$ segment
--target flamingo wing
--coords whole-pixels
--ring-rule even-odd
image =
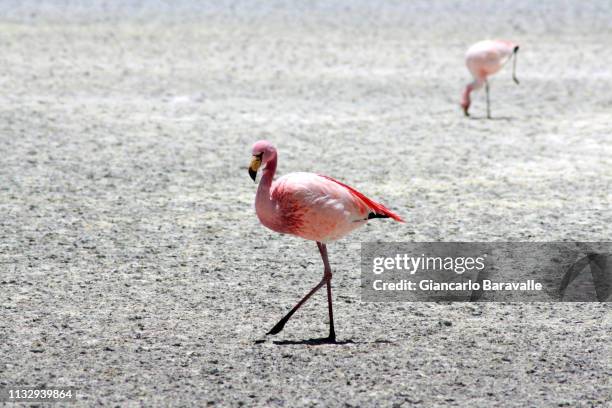
[[[508,62],[514,51],[515,45],[509,41],[497,40],[486,40],[473,44],[466,53],[466,63],[471,73],[477,78],[483,79],[485,77],[496,73]]]
[[[304,238],[322,242],[326,242],[338,239],[367,222],[369,218],[384,217],[390,217],[402,222],[400,217],[394,214],[383,206],[371,200],[352,188],[331,178],[311,173],[292,173],[278,179],[272,186],[271,196],[278,209],[278,213],[282,215],[282,221],[277,230],[293,234]]]

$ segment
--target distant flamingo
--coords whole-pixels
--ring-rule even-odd
[[[261,140],[254,144],[252,150],[252,160],[249,167],[249,175],[255,182],[258,169],[263,165],[263,175],[257,190],[255,202],[256,213],[261,223],[273,231],[295,235],[308,240],[316,241],[323,261],[324,269],[322,280],[279,321],[267,334],[275,335],[280,332],[291,317],[313,294],[326,284],[329,316],[329,336],[321,341],[335,343],[331,287],[332,272],[328,259],[326,243],[339,239],[374,218],[390,218],[403,222],[401,218],[382,205],[371,200],[361,193],[350,187],[329,177],[306,172],[290,173],[273,182],[273,178],[277,167],[277,150],[269,141]]]
[[[463,92],[461,104],[465,115],[469,116],[468,110],[471,103],[470,95],[472,91],[480,88],[485,84],[487,108],[487,118],[491,119],[488,76],[495,74],[513,57],[513,70],[512,77],[515,83],[519,84],[516,74],[516,57],[519,49],[518,45],[510,41],[502,40],[487,40],[478,42],[471,46],[466,53],[466,64],[468,69],[474,78],[474,81],[468,84]]]

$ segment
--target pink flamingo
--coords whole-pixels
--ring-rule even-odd
[[[469,116],[468,110],[471,103],[470,95],[472,91],[480,88],[485,84],[487,109],[487,118],[491,119],[488,76],[495,74],[513,57],[513,70],[512,77],[515,83],[519,84],[516,74],[516,63],[519,46],[511,41],[503,40],[487,40],[478,42],[473,45],[467,50],[466,57],[466,64],[468,69],[474,78],[474,81],[468,84],[463,92],[461,104],[465,115]]]
[[[290,173],[273,182],[273,178],[277,167],[277,150],[269,141],[261,140],[254,144],[252,150],[252,160],[249,167],[249,175],[255,182],[258,169],[263,166],[263,174],[256,193],[255,205],[257,216],[262,224],[273,231],[294,235],[316,242],[323,261],[324,268],[322,280],[307,294],[267,333],[274,335],[280,332],[291,317],[307,300],[325,284],[327,285],[327,295],[329,318],[329,336],[322,341],[335,343],[335,333],[333,319],[331,284],[332,273],[328,258],[326,243],[339,239],[374,218],[391,218],[403,223],[401,218],[381,204],[375,202],[356,190],[330,177],[304,172]]]

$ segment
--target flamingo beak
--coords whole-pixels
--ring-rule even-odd
[[[257,172],[261,165],[261,155],[254,155],[252,159],[248,170],[249,174],[249,175],[254,182],[256,181]]]
[[[468,117],[470,116],[468,111],[469,107],[470,106],[463,106],[462,109],[463,107],[464,114],[467,118]]]

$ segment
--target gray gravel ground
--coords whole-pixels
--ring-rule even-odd
[[[0,5],[0,385],[72,385],[80,389],[80,405],[362,406],[606,406],[612,394],[611,307],[607,304],[507,304],[363,303],[360,298],[360,241],[610,240],[612,229],[612,52],[612,12],[608,1],[577,2],[516,0],[510,1],[369,2],[215,2],[214,6],[188,2],[47,2],[7,0]],[[255,187],[246,172],[252,142],[265,136],[280,150],[279,172],[315,171],[339,178],[404,215],[407,224],[379,220],[331,246],[338,337],[353,344],[313,346],[299,341],[327,334],[326,307],[321,293],[300,311],[277,338],[255,343],[320,277],[322,267],[314,243],[275,234],[260,226],[253,211]],[[484,120],[484,96],[478,93],[470,120],[463,117],[458,106],[461,89],[469,79],[462,59],[468,45],[487,37],[511,38],[522,44],[517,67],[521,86],[513,85],[508,69],[492,79],[493,120]]]

